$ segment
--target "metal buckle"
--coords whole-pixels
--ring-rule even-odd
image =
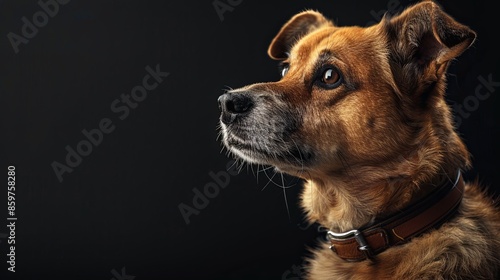
[[[327,231],[327,236],[330,240],[334,239],[335,240],[339,240],[346,239],[352,237],[354,237],[357,242],[359,246],[358,249],[364,253],[366,257],[366,258],[371,259],[373,256],[373,252],[367,242],[364,236],[361,231],[357,230],[352,230],[347,232],[341,233],[336,233],[332,231]],[[329,248],[333,250],[334,250],[333,245]]]

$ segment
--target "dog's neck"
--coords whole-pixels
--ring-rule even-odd
[[[429,156],[421,151],[437,152],[419,145],[420,149],[416,150],[411,154],[397,157],[381,166],[350,166],[348,171],[310,177],[306,179],[302,196],[302,205],[310,221],[317,222],[333,231],[342,232],[356,229],[373,222],[377,219],[382,219],[418,201],[443,184],[456,176],[457,169],[461,169],[467,164],[462,161],[466,156],[463,144],[453,131],[448,148],[441,151],[442,157]],[[429,162],[434,158],[436,162]]]

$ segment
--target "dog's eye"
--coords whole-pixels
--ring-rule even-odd
[[[284,77],[288,71],[289,70],[289,66],[283,66],[281,70],[281,76]]]
[[[328,68],[324,70],[321,77],[321,82],[326,85],[329,86],[333,86],[337,85],[340,80],[340,76],[336,69],[332,68]]]
[[[341,85],[343,78],[341,74],[337,69],[337,68],[331,65],[324,65],[324,66],[318,69],[316,73],[316,77],[314,81],[315,85],[326,89],[333,89]]]
[[[289,64],[286,62],[281,62],[279,66],[280,73],[281,77],[284,77],[287,73],[289,69]]]

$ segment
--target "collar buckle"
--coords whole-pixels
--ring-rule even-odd
[[[359,246],[358,245],[358,250],[362,251],[365,255],[367,259],[371,259],[374,255],[372,250],[365,238],[363,234],[360,230],[355,229],[347,232],[341,233],[337,233],[332,231],[328,231],[327,233],[327,237],[330,241],[333,240],[343,240],[349,238],[354,237]],[[335,251],[334,245],[330,246],[331,250]]]

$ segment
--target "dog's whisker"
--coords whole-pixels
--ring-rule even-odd
[[[268,172],[264,172],[264,173],[268,179],[269,180],[266,184],[262,189],[261,191],[263,191],[268,185],[272,183],[274,185],[280,188],[289,188],[293,186],[289,186],[285,187],[284,185],[279,185],[281,184],[277,183],[273,180],[275,176],[279,173],[279,174],[283,174],[280,172],[274,172],[273,176],[269,177],[270,176],[266,173]]]
[[[257,164],[256,173],[255,175],[257,183],[258,185],[259,179],[259,174],[260,164]]]
[[[446,171],[443,166],[439,166],[442,171],[441,175],[444,175],[447,179],[449,182],[453,182],[453,179],[449,177],[449,175]]]
[[[272,177],[269,177],[269,176],[265,170],[264,169],[264,174],[265,174],[269,181],[266,184],[261,190],[262,191],[271,183],[275,184],[273,180],[274,176],[278,173],[275,172]]]
[[[253,175],[255,175],[253,169],[253,165],[251,164],[246,164],[247,168],[247,173],[249,173],[249,169],[251,171]]]
[[[228,149],[224,146],[226,145],[221,145],[221,148],[219,152],[221,155],[225,150],[226,152],[226,156],[228,151]]]
[[[247,169],[249,168],[251,171],[253,176],[255,176],[254,165],[250,164],[248,165],[249,167]]]
[[[273,168],[272,166],[265,167],[265,169],[263,165],[261,169],[259,172],[263,172],[270,169],[274,169]]]
[[[235,159],[235,160],[228,169],[232,169],[233,167],[237,167],[238,159]]]
[[[286,193],[286,191],[287,187],[286,189],[284,182],[284,178],[283,173],[280,173],[281,177],[281,179],[283,187],[283,192],[285,204],[289,220],[291,220],[291,219],[288,203]]]
[[[239,167],[237,167],[237,170],[238,174],[241,173],[242,170],[245,165],[244,161],[243,163],[242,161]]]

